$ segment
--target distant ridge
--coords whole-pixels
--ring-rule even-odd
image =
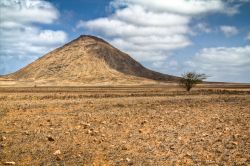
[[[4,78],[20,81],[25,81],[34,82],[42,84],[52,83],[61,84],[75,83],[86,84],[133,84],[154,83],[159,81],[164,82],[176,82],[179,78],[177,77],[153,71],[146,68],[132,58],[127,54],[122,52],[101,38],[89,35],[81,35],[80,37],[49,53],[23,68],[14,73],[4,76]]]

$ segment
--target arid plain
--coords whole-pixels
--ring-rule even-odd
[[[198,86],[189,93],[181,89],[176,85],[155,85],[153,86],[124,86],[102,87],[24,87],[0,88],[0,164],[33,165],[215,165],[236,165],[249,166],[250,160],[250,85]]]

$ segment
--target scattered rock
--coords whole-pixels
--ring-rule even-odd
[[[7,139],[5,136],[2,136],[0,140],[1,141],[3,141]]]
[[[4,144],[0,144],[0,148],[4,148],[6,145]]]
[[[202,136],[205,137],[209,136],[207,133],[203,133]]]
[[[12,161],[10,162],[5,162],[4,165],[15,165],[16,163]]]
[[[237,143],[238,142],[230,142],[228,143],[224,146],[228,149],[234,149],[236,147]]]
[[[61,153],[61,151],[59,150],[57,150],[52,154],[56,155],[60,155]]]
[[[56,160],[58,161],[62,160],[62,157],[58,156],[56,156]]]
[[[141,122],[141,125],[143,125],[149,121],[145,120]]]
[[[106,124],[108,122],[104,121],[102,122],[100,123],[102,124]]]
[[[82,127],[79,125],[74,128],[77,130],[78,130]]]
[[[126,160],[129,165],[133,165],[133,163],[131,159],[130,158],[126,158]]]
[[[184,125],[183,123],[179,122],[178,121],[178,125],[181,127],[185,126]]]
[[[29,132],[28,131],[24,131],[25,136],[26,135],[29,135]]]
[[[235,160],[235,164],[238,165],[246,165],[247,161],[247,158],[236,158]]]
[[[91,130],[87,130],[86,133],[88,134],[92,134],[92,131]]]
[[[87,123],[83,124],[84,129],[88,128],[89,126],[90,128],[90,124],[89,123],[85,124]]]
[[[48,141],[52,141],[51,142],[56,140],[51,136],[47,136]]]
[[[125,146],[122,146],[122,150],[127,150],[129,149]]]

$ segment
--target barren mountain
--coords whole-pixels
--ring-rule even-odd
[[[105,41],[99,38],[92,36],[83,35],[78,38],[63,46],[49,53],[16,72],[5,76],[4,78],[10,79],[23,82],[34,82],[37,84],[70,84],[74,83],[83,84],[90,84],[94,85],[101,84],[133,84],[154,83],[158,81],[169,82],[174,82],[179,78],[177,77],[160,73],[147,69],[128,55],[122,52]]]

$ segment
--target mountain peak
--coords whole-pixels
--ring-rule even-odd
[[[151,83],[155,81],[176,81],[178,78],[174,76],[163,74],[149,70],[136,61],[127,54],[120,51],[101,38],[89,35],[81,35],[81,36],[67,44],[49,53],[13,74],[7,75],[8,78],[24,81],[45,82],[55,82],[63,85],[67,82],[72,82],[78,85],[85,84],[141,84],[145,82]]]
[[[81,35],[77,38],[84,38],[82,39],[89,38],[97,40],[103,40],[101,38],[91,35]]]
[[[78,39],[83,40],[89,40],[90,39],[96,41],[103,42],[109,44],[108,42],[101,38],[95,36],[89,35],[81,35],[76,39],[80,40]]]
[[[90,44],[99,43],[97,42],[101,43],[104,43],[109,45],[112,46],[112,45],[108,43],[108,42],[101,38],[91,35],[80,35],[79,37],[71,41],[63,46],[63,47],[70,46],[73,44],[77,45],[81,45],[81,46]]]

